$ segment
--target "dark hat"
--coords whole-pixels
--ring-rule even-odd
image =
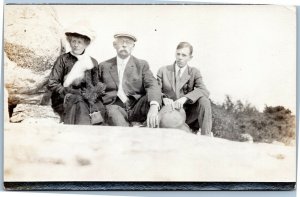
[[[138,39],[134,36],[128,33],[119,33],[117,34],[116,35],[115,33],[114,38],[125,37],[129,38],[133,40],[135,43],[137,40]]]
[[[172,109],[171,106],[164,106],[161,110],[159,114],[160,124],[160,128],[174,128],[184,130],[188,132],[190,132],[190,130],[188,126],[185,122],[186,118],[186,114],[184,110],[183,109],[179,110],[175,109]]]

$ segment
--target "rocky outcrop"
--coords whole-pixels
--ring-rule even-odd
[[[10,122],[15,123],[20,123],[18,122],[27,123],[41,123],[43,122],[49,124],[58,124],[60,121],[60,117],[56,114],[52,110],[51,106],[46,106],[27,104],[19,104],[14,108],[13,113]]]
[[[128,128],[124,127],[95,126],[48,124],[11,124],[6,125],[4,132],[4,181],[19,181],[24,182],[47,181],[155,181],[226,182],[296,182],[296,147],[259,143],[247,143],[230,141],[225,139],[194,135],[181,130],[173,129]]]
[[[64,44],[62,44],[62,28],[57,19],[55,11],[51,6],[27,5],[9,5],[5,7],[4,26],[4,48],[5,54],[4,59],[5,87],[7,88],[9,96],[8,100],[10,107],[19,104],[49,104],[49,93],[46,89],[46,86],[50,70],[57,57],[64,51]]]
[[[61,38],[63,34],[62,27],[58,21],[55,10],[51,6],[39,5],[10,5],[5,8],[4,39],[4,48],[9,59],[15,62],[18,66],[38,72],[42,72],[48,70],[60,54],[63,49],[61,42]]]
[[[36,73],[32,70],[20,67],[14,62],[9,59],[4,52],[4,76],[5,86],[7,89],[9,95],[8,100],[8,105],[27,104],[43,104],[43,99],[46,95],[47,91],[45,87],[48,81],[48,77],[50,73],[50,70],[45,71],[40,73]]]

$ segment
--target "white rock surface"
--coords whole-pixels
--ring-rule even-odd
[[[181,130],[169,129],[125,128],[119,127],[79,126],[37,124],[11,124],[5,125],[4,138],[4,181],[210,181],[221,182],[225,181],[262,182],[294,182],[296,175],[296,147],[268,144],[253,144],[229,141],[223,139],[189,134]]]
[[[41,104],[44,95],[46,91],[45,86],[47,84],[49,73],[50,75],[50,69],[40,74],[35,74],[32,70],[24,68],[17,66],[15,62],[13,62],[7,58],[6,54],[4,52],[4,80],[5,86],[9,93],[8,104],[17,104],[21,103],[26,104]]]
[[[9,5],[5,7],[4,13],[5,15],[4,32],[5,50],[9,58],[20,66],[30,68],[36,71],[43,71],[49,69],[56,59],[61,53],[62,47],[61,42],[61,38],[63,34],[63,29],[58,21],[55,10],[51,6],[39,5]]]
[[[49,124],[58,124],[60,120],[59,115],[55,114],[51,106],[32,105],[30,104],[19,104],[14,108],[12,116],[10,119],[10,122],[15,123],[21,122],[24,123],[41,123],[41,122]]]
[[[43,102],[44,95],[46,91],[46,85],[50,71],[50,70],[58,56],[63,52],[65,47],[62,43],[61,39],[63,35],[63,28],[57,20],[57,17],[55,11],[51,6],[39,5],[6,5],[4,12],[4,49],[5,53],[4,60],[4,67],[5,85],[9,93],[9,104],[13,105],[21,103],[28,104],[39,104]]]

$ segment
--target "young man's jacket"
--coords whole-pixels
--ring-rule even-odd
[[[164,66],[159,69],[157,76],[158,83],[161,88],[162,93],[162,97],[170,98],[171,99],[176,100],[180,98],[184,96],[188,98],[187,104],[192,104],[196,102],[199,98],[203,97],[203,96],[208,98],[209,96],[209,92],[204,84],[202,80],[202,77],[199,70],[197,68],[188,66],[187,64],[187,67],[181,77],[179,83],[178,81],[178,86],[180,93],[178,98],[176,96],[176,89],[175,68],[175,63],[172,65]]]

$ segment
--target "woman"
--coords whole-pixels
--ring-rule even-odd
[[[66,36],[71,48],[71,51],[60,56],[59,56],[54,65],[50,75],[48,87],[52,92],[51,100],[54,111],[58,113],[65,124],[82,124],[86,125],[93,124],[102,124],[105,111],[102,103],[99,98],[104,93],[105,87],[101,82],[93,86],[93,68],[97,66],[97,61],[86,54],[86,49],[94,38],[94,33],[87,27],[83,24],[76,24],[67,31],[65,33]],[[90,117],[95,117],[96,114],[96,119]]]

